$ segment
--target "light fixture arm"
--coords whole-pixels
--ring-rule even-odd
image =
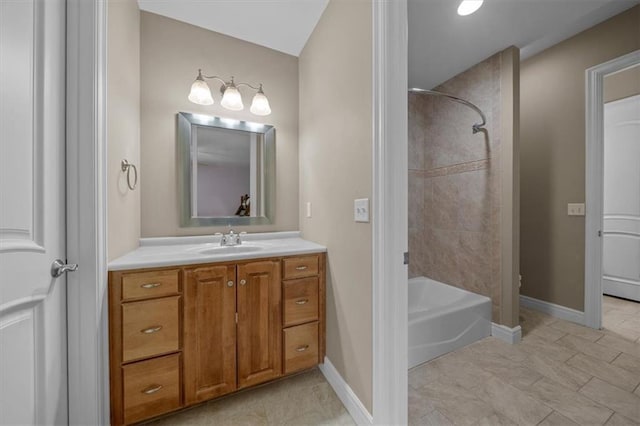
[[[236,87],[246,86],[250,88],[259,92],[262,92],[262,83],[259,84],[259,87],[256,87],[250,84],[246,83],[236,83]]]
[[[263,92],[262,86],[262,82],[257,87],[252,85],[248,83],[241,82],[236,84],[232,75],[231,77],[231,81],[226,81],[222,78],[218,76],[210,76],[202,75],[200,68],[198,71],[199,73],[198,78],[205,79],[213,79],[219,81],[223,85],[222,92],[228,86],[234,86],[237,88],[244,86],[248,87],[259,92]]]

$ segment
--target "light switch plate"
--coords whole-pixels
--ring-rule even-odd
[[[568,215],[571,216],[585,216],[585,204],[583,203],[568,203]]]
[[[354,202],[354,218],[355,222],[365,222],[363,223],[369,222],[369,199],[355,199]]]

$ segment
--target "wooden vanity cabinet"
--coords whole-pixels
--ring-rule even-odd
[[[109,273],[110,355],[111,379],[111,420],[114,425],[135,423],[315,366],[323,361],[325,350],[325,253],[306,255],[133,271],[113,271]]]
[[[241,264],[237,268],[237,308],[238,316],[237,323],[238,377],[238,387],[243,388],[266,382],[282,376],[281,338],[282,318],[280,267],[282,262],[278,261],[263,261]]]
[[[325,353],[325,253],[299,256],[283,259],[283,286],[284,292],[283,327],[283,362],[284,374],[291,374],[314,366],[323,362]]]
[[[237,387],[236,366],[236,265],[221,265],[219,266],[207,266],[185,269],[184,273],[185,281],[184,339],[185,361],[184,371],[185,385],[185,403],[189,404],[207,400],[235,391]]]
[[[185,315],[184,328],[185,342],[184,346],[185,358],[184,372],[185,380],[185,398],[187,404],[196,403],[229,393],[238,389],[269,381],[282,375],[281,342],[281,303],[280,260],[265,260],[239,264],[185,268]]]
[[[111,402],[111,421],[113,425],[129,424],[176,410],[183,406],[181,371],[182,361],[182,292],[179,269],[164,269],[109,272],[109,322]]]

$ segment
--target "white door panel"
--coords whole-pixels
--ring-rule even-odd
[[[65,276],[54,280],[50,274],[51,263],[57,258],[65,258],[65,0],[0,0],[0,424],[67,424],[66,335],[66,301]]]
[[[604,207],[603,230],[603,293],[640,301],[640,95],[605,104],[604,111]]]

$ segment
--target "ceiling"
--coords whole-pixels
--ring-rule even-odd
[[[512,45],[521,48],[521,57],[525,59],[639,3],[639,0],[486,0],[478,12],[468,16],[458,16],[456,12],[460,0],[409,0],[409,86],[431,89],[496,53]]]
[[[139,9],[178,20],[292,55],[298,57],[320,18],[329,0],[138,0]]]
[[[408,0],[409,14],[409,86],[430,89],[513,44],[521,49],[521,57],[525,59],[637,4],[640,0],[485,0],[484,5],[474,14],[462,18],[456,12],[460,0]],[[140,9],[165,16],[296,56],[300,54],[330,0],[138,0]]]

